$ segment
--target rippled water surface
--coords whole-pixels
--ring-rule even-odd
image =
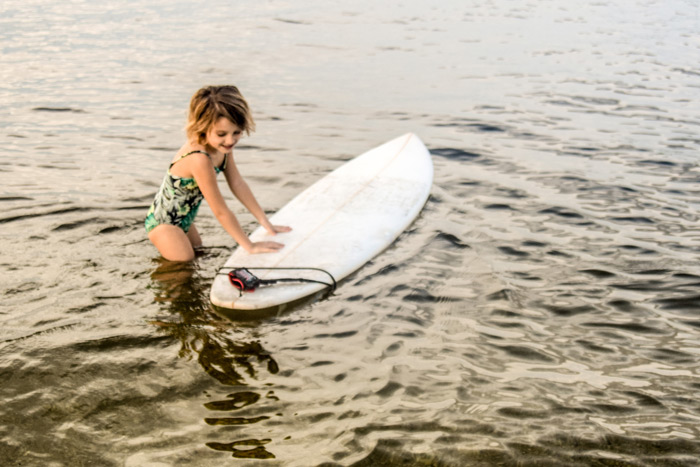
[[[700,145],[700,8],[695,0],[366,2],[243,2],[126,1],[107,7],[103,2],[4,0],[0,9],[0,258],[0,465],[195,465],[440,465],[695,465],[700,455],[700,169],[697,162]],[[418,133],[434,155],[435,179],[431,196],[419,218],[391,247],[345,281],[333,295],[263,319],[249,320],[214,312],[208,302],[209,285],[235,245],[204,206],[197,221],[207,247],[192,265],[165,263],[146,239],[142,220],[174,152],[182,143],[186,104],[197,87],[216,83],[237,83],[253,107],[259,129],[236,150],[238,165],[269,213],[350,157],[406,132]],[[231,205],[249,231],[256,224],[231,196]]]

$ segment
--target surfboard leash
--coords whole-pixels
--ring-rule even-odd
[[[318,283],[330,288],[332,293],[337,287],[337,282],[331,273],[323,269],[317,268],[305,267],[256,267],[249,269],[270,270],[295,270],[318,271],[327,275],[330,279],[332,283],[318,280],[303,278],[288,278],[266,279],[261,279],[250,272],[248,268],[223,268],[216,274],[220,275],[224,274],[228,276],[230,283],[237,289],[242,292],[254,292],[259,286],[266,285],[272,285],[277,283],[286,282]],[[221,272],[224,270],[228,270],[228,272]]]

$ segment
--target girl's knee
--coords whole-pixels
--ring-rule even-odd
[[[190,251],[169,252],[166,254],[162,252],[161,253],[164,258],[170,261],[177,262],[187,262],[195,260],[195,254],[193,249],[190,249]]]
[[[180,262],[192,261],[195,257],[195,253],[189,239],[183,231],[177,227],[169,225],[159,225],[149,233],[149,238],[160,253],[166,260]]]
[[[181,242],[175,245],[171,244],[164,248],[159,248],[161,255],[166,259],[170,261],[177,262],[188,262],[194,260],[195,256],[194,250],[189,243],[183,244]]]

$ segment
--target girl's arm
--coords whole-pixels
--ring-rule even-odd
[[[228,207],[218,187],[214,168],[210,160],[206,155],[200,154],[194,154],[188,157],[189,167],[203,195],[210,207],[214,215],[223,227],[240,246],[250,253],[258,253],[273,252],[278,250],[284,246],[276,242],[251,242],[246,234],[241,227],[236,217]]]
[[[232,152],[225,171],[225,175],[229,186],[232,192],[267,231],[270,234],[274,235],[277,233],[288,232],[292,228],[285,226],[272,225],[268,219],[264,211],[260,206],[248,185],[239,172],[233,159]]]

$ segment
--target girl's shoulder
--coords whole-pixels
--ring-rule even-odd
[[[205,147],[195,144],[185,143],[177,152],[173,159],[172,163],[187,159],[196,160],[198,159],[204,161],[208,160],[211,161],[212,157],[207,151]]]
[[[210,165],[212,164],[211,157],[207,152],[204,147],[199,147],[195,145],[186,144],[177,151],[171,162],[169,169],[172,175],[183,177],[191,177],[192,168],[201,164]]]

